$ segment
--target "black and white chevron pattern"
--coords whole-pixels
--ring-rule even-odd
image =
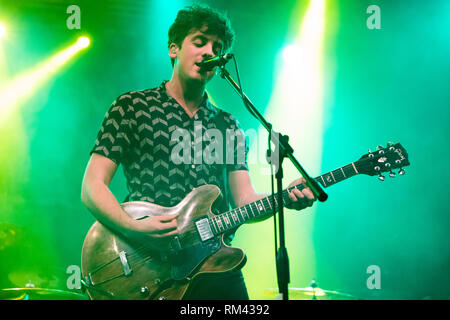
[[[97,137],[94,148],[90,151],[109,158],[117,164],[122,164],[127,181],[130,201],[138,200],[147,201],[165,206],[173,206],[183,199],[193,188],[206,184],[214,184],[223,190],[222,168],[227,159],[221,150],[215,149],[220,154],[213,153],[212,159],[216,159],[222,154],[223,158],[218,162],[212,163],[202,158],[205,149],[209,151],[214,149],[210,144],[213,136],[219,131],[211,130],[221,128],[216,124],[221,116],[228,130],[234,130],[241,139],[237,138],[230,144],[234,146],[233,163],[226,163],[228,171],[239,170],[248,170],[246,161],[248,152],[243,133],[236,119],[212,105],[205,94],[203,102],[194,117],[190,118],[181,106],[165,90],[166,80],[158,88],[128,92],[118,97],[107,112]],[[175,130],[182,130],[190,135],[190,162],[175,163],[171,157],[173,148],[179,142],[171,139]],[[238,157],[238,152],[244,152],[245,157]]]

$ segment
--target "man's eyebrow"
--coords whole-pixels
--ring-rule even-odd
[[[205,35],[199,34],[197,35],[196,35],[191,39],[194,40],[198,40],[196,39],[204,40],[208,40],[208,39]]]
[[[193,36],[192,40],[196,40],[198,39],[206,41],[210,40],[208,38],[208,37],[203,34],[198,34],[194,36]],[[214,44],[220,44],[218,45],[223,46],[223,44],[221,40],[216,40],[218,41],[214,41]]]

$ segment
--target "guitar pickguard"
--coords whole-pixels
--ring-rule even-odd
[[[187,278],[206,258],[210,256],[221,248],[221,241],[220,237],[215,237],[204,242],[200,242],[190,247],[182,249],[175,254],[171,255],[170,259],[172,266],[171,271],[171,275],[174,280],[182,280]]]

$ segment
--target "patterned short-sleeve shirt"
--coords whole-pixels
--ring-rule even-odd
[[[128,201],[142,200],[164,206],[173,206],[180,202],[193,188],[206,184],[218,185],[224,195],[223,169],[226,165],[227,172],[238,170],[248,170],[247,161],[248,147],[238,121],[229,114],[212,105],[205,92],[203,101],[192,119],[175,99],[167,93],[165,80],[159,87],[140,91],[133,91],[120,95],[114,102],[106,114],[91,153],[96,153],[106,157],[118,164],[122,164],[129,192]],[[221,202],[218,209],[226,209],[225,203]]]

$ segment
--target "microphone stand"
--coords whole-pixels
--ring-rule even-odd
[[[287,157],[304,178],[306,186],[310,187],[313,194],[319,201],[324,202],[329,197],[314,179],[311,178],[293,155],[294,150],[288,143],[289,137],[273,131],[271,123],[267,122],[265,118],[261,115],[246,95],[242,91],[240,87],[232,78],[223,65],[220,69],[220,74],[222,78],[226,79],[242,98],[245,106],[248,110],[262,125],[269,133],[278,151],[278,165],[276,169],[278,209],[279,219],[279,229],[280,245],[277,251],[276,263],[279,291],[282,295],[282,300],[288,300],[288,283],[290,282],[289,271],[289,261],[285,243],[284,220],[284,215],[282,191],[283,191],[282,184],[283,173],[282,166],[283,160]],[[268,164],[273,165],[272,160]]]

